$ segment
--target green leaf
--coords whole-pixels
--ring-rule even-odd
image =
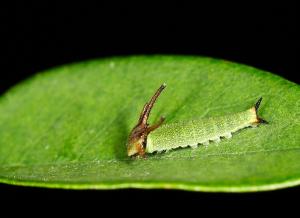
[[[300,184],[300,130],[299,119],[300,91],[299,86],[274,75],[257,69],[226,61],[200,57],[172,56],[138,56],[87,61],[51,69],[39,74],[10,90],[0,98],[0,181],[4,183],[34,186],[80,189],[109,189],[130,187],[143,188],[169,188],[200,191],[218,191],[235,192],[267,190]],[[271,124],[254,128],[249,128],[235,133],[231,139],[224,139],[220,144],[211,143],[206,149],[203,145],[195,149],[178,149],[165,153],[148,155],[146,159],[132,159],[127,157],[125,145],[129,132],[136,123],[143,105],[164,81],[168,86],[155,105],[150,118],[150,123],[155,122],[162,115],[166,116],[166,122],[172,122],[200,117],[216,116],[242,111],[253,105],[260,96],[264,97],[259,114]]]

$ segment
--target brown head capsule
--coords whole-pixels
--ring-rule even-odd
[[[147,122],[152,108],[158,97],[164,89],[166,86],[166,84],[162,84],[156,92],[152,97],[150,101],[145,104],[141,113],[137,124],[132,130],[129,136],[127,144],[127,152],[128,156],[138,155],[143,157],[145,154],[145,150],[147,141],[147,137],[149,133],[157,128],[163,123],[164,119],[165,118],[161,117],[159,122],[155,124],[150,126]]]

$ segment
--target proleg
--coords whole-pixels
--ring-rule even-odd
[[[216,117],[184,121],[162,125],[164,118],[161,118],[157,124],[150,126],[147,122],[151,110],[158,97],[167,85],[163,84],[156,92],[149,102],[145,104],[141,114],[137,125],[133,129],[130,134],[127,145],[127,153],[129,157],[134,155],[143,156],[147,153],[152,153],[156,151],[165,151],[180,147],[187,147],[189,146],[195,148],[200,144],[207,145],[211,141],[219,142],[223,138],[231,138],[232,134],[233,133],[241,129],[248,127],[255,127],[262,123],[269,123],[258,115],[258,110],[262,100],[262,98],[259,99],[254,106],[249,109],[242,112]]]

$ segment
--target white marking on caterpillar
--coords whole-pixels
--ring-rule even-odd
[[[232,138],[232,134],[231,133],[226,133],[228,134],[224,134],[223,138],[224,136],[227,140],[228,139]]]
[[[264,119],[260,118],[257,114],[258,109],[262,99],[261,97],[254,106],[247,110],[238,113],[216,117],[193,120],[167,124],[162,125],[164,120],[163,116],[158,123],[151,126],[147,123],[151,110],[158,97],[167,85],[163,84],[156,92],[149,102],[145,104],[141,113],[137,124],[130,133],[127,145],[127,152],[128,156],[138,155],[139,156],[143,156],[147,153],[160,152],[182,147],[182,148],[186,147],[197,148],[200,143],[207,147],[210,141],[217,143],[221,142],[221,138],[231,138],[233,133],[241,129],[248,127],[256,127],[261,123],[268,123]]]
[[[206,149],[209,144],[209,141],[207,141],[199,143],[205,145]]]

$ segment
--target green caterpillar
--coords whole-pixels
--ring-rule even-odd
[[[156,92],[148,103],[145,104],[137,124],[131,131],[127,144],[127,152],[128,156],[138,155],[139,156],[143,156],[147,153],[152,153],[156,151],[165,151],[180,147],[196,147],[200,144],[207,145],[211,141],[219,142],[221,137],[230,138],[232,133],[249,126],[255,127],[262,123],[269,123],[258,116],[257,111],[263,98],[260,98],[253,107],[245,111],[234,114],[217,117],[186,121],[162,125],[165,119],[162,116],[158,123],[151,126],[147,123],[151,110],[157,98],[167,85],[163,84]]]

